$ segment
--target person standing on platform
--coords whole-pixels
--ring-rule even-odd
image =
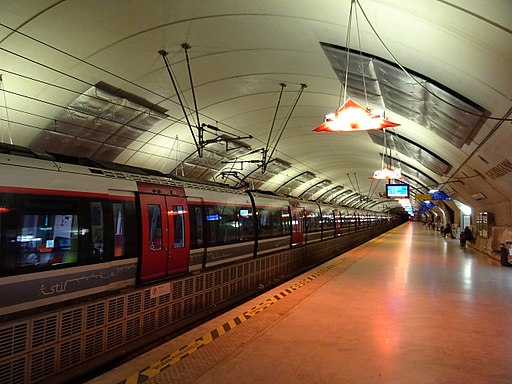
[[[467,225],[462,233],[461,231],[460,238],[460,245],[461,247],[465,247],[466,246],[466,242],[474,240],[473,235],[471,230]]]
[[[451,223],[447,223],[445,228],[444,229],[443,237],[451,237],[453,238]]]
[[[511,267],[512,265],[510,262],[511,262],[509,250],[506,244],[505,243],[501,243],[500,254],[500,261],[502,266],[506,266]]]

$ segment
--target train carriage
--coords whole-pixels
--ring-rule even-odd
[[[159,177],[147,177],[73,164],[1,154],[0,159],[2,182],[0,189],[0,274],[0,294],[6,297],[0,309],[0,315],[134,286],[137,282],[145,284],[192,272],[198,272],[220,265],[263,256],[275,252],[327,240],[370,228],[377,219],[375,214],[311,201],[305,201],[253,191],[239,191],[224,187],[177,181]],[[21,293],[15,297],[7,295],[12,288]]]
[[[124,180],[110,180],[107,184],[89,171],[84,172],[84,167],[62,163],[0,154],[0,172],[2,176],[0,188],[0,291],[1,298],[0,315],[15,313],[45,305],[66,302],[85,296],[135,285],[137,266],[137,222],[135,218],[135,206],[134,183]],[[133,222],[129,227],[127,221]]]

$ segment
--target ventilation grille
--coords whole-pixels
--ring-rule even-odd
[[[24,323],[16,324],[6,328],[0,330],[0,359],[18,354],[26,351],[28,336],[27,338],[28,325],[25,321]]]
[[[71,340],[62,342],[61,345],[59,365],[60,370],[63,370],[72,366],[79,364],[81,361],[81,352],[82,342],[81,338],[76,338]]]
[[[38,319],[33,322],[32,339],[32,348],[38,347],[49,343],[53,343],[57,341],[57,322],[58,318],[56,314],[48,317]]]
[[[86,306],[86,328],[87,330],[95,328],[104,324],[105,318],[105,302],[99,302]]]
[[[128,297],[127,316],[130,316],[137,313],[140,313],[141,309],[142,301],[142,292],[139,291],[128,295]]]
[[[87,360],[95,356],[102,354],[104,350],[105,333],[103,329],[98,330],[90,333],[85,336],[84,360]]]
[[[51,376],[56,373],[56,346],[52,346],[52,347],[37,351],[31,354],[30,359],[30,381],[35,382]]]
[[[107,336],[106,345],[106,350],[110,350],[118,346],[123,344],[123,323],[118,323],[107,327],[106,336]]]
[[[80,334],[82,330],[83,308],[80,308],[69,311],[62,313],[61,328],[61,338],[65,338],[73,335]]]
[[[127,175],[125,173],[121,172],[112,171],[103,169],[102,171],[104,175],[105,176],[113,178],[122,179],[128,179]]]
[[[25,374],[26,370],[26,362],[25,357],[21,357],[3,363],[0,362],[0,383],[23,383],[27,382]]]

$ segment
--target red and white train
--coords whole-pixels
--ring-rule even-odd
[[[9,154],[0,154],[0,304],[0,317],[35,308],[135,286],[250,258],[254,258],[283,249],[298,247],[370,228],[391,221],[390,215],[248,191],[244,192],[227,188],[172,180],[165,177],[142,175]]]

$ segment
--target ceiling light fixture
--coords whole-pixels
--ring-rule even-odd
[[[382,153],[381,164],[381,168],[375,171],[374,172],[370,179],[379,180],[390,180],[401,179],[405,177],[401,173],[401,167],[393,167],[393,159],[391,149],[388,144],[387,139],[386,129],[383,129],[384,141],[384,152]],[[385,159],[387,159],[387,164],[385,164]]]
[[[359,51],[362,53],[359,32],[359,28],[357,16],[357,7],[354,7],[356,0],[351,0],[348,25],[347,29],[346,60],[345,76],[343,97],[344,101],[343,105],[335,112],[325,115],[325,122],[312,131],[319,132],[330,132],[371,130],[375,130],[399,126],[400,124],[394,123],[381,117],[381,111],[374,113],[368,107],[364,108],[349,98],[347,98],[348,76],[349,68],[352,15],[355,15],[357,29],[359,41]],[[364,93],[367,106],[368,101],[365,82],[364,69],[361,55],[361,66],[363,75]],[[362,7],[358,2],[357,6]],[[340,93],[340,102],[341,100],[341,91]]]
[[[401,124],[394,123],[383,118],[379,115],[372,114],[369,109],[365,109],[349,98],[336,112],[326,115],[324,123],[313,130],[316,132],[332,132],[349,131],[370,130],[381,129],[398,126]]]
[[[400,179],[405,177],[401,174],[401,169],[399,168],[394,169],[392,168],[385,168],[374,171],[373,176],[369,178],[371,179],[378,180],[383,180],[385,179],[387,180]]]

